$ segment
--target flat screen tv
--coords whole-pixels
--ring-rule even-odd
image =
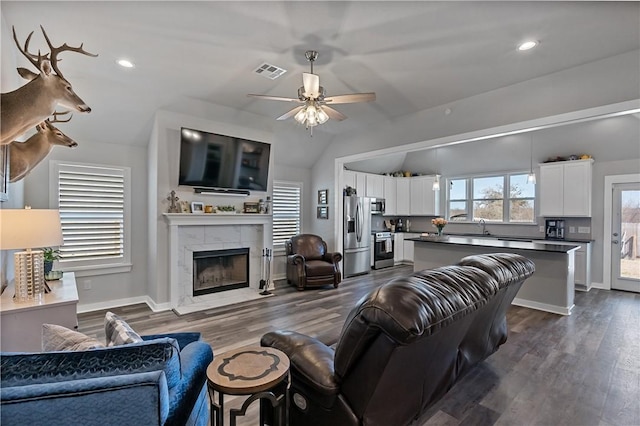
[[[204,188],[267,191],[270,153],[270,144],[261,142],[181,127],[180,143],[179,185],[183,185]]]

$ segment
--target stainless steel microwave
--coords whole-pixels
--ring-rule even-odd
[[[371,214],[380,214],[380,215],[385,213],[385,199],[381,198],[371,198]]]

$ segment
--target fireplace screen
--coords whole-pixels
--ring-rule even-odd
[[[194,252],[193,255],[193,295],[195,296],[245,287],[249,287],[248,276],[249,278],[249,248]]]

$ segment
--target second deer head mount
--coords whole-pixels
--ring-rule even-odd
[[[32,136],[24,142],[14,142],[9,145],[10,177],[10,182],[15,182],[24,178],[47,156],[54,146],[64,146],[75,148],[77,143],[54,126],[53,123],[63,122],[67,122],[71,120],[71,116],[66,120],[58,119],[58,116],[70,113],[68,112],[54,112],[53,119],[48,119],[44,121],[36,126],[37,133]]]
[[[75,93],[69,81],[65,79],[58,66],[58,55],[65,51],[70,51],[93,57],[99,56],[83,50],[83,43],[78,47],[71,47],[65,43],[58,47],[54,47],[43,27],[41,27],[42,32],[49,48],[49,53],[42,54],[39,50],[37,54],[29,52],[29,44],[34,31],[30,33],[22,48],[13,27],[13,37],[18,49],[22,54],[40,73],[35,73],[24,68],[18,68],[18,73],[30,82],[11,92],[1,94],[0,133],[0,145],[5,145],[12,142],[29,129],[41,122],[54,113],[56,106],[60,105],[81,112],[90,112],[91,108]]]

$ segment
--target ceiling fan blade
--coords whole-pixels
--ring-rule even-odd
[[[304,105],[301,105],[289,111],[276,119],[277,120],[285,120],[293,116],[299,112],[303,107],[304,109]]]
[[[319,95],[319,76],[314,74],[307,73],[303,73],[303,83],[305,94],[305,96],[316,99]]]
[[[273,96],[254,94],[248,94],[247,96],[251,97],[255,97],[260,99],[267,100],[283,101],[290,102],[303,102],[299,100],[301,99],[295,98],[290,98]]]
[[[339,95],[328,97],[324,99],[324,102],[335,104],[353,103],[374,101],[376,98],[374,91],[369,93],[359,93]]]
[[[321,107],[324,112],[332,119],[338,121],[342,121],[347,118],[345,115],[334,109],[326,105],[322,105]]]

